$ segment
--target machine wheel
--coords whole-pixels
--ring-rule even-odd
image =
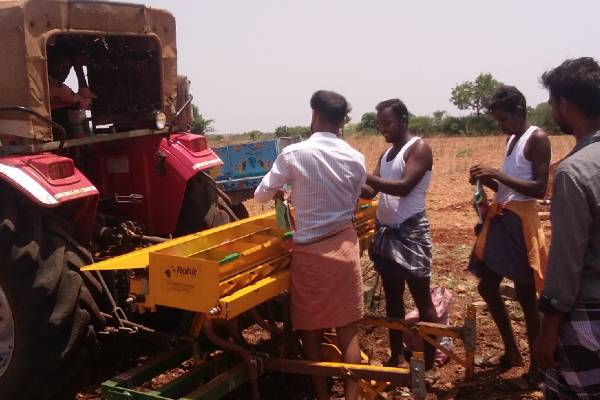
[[[0,185],[0,297],[0,399],[23,400],[72,399],[88,363],[101,354],[95,332],[104,326],[104,320],[93,296],[102,294],[101,284],[91,275],[78,270],[92,259],[89,252],[77,244],[65,229],[60,220],[44,211],[39,209],[4,185]]]
[[[181,236],[197,232],[227,223],[234,219],[229,214],[226,210],[228,206],[225,201],[210,184],[205,181],[206,177],[199,175],[190,180],[187,187],[178,223],[175,232],[175,236]],[[237,219],[248,218],[248,213],[243,204],[230,206]]]
[[[231,208],[238,218],[239,219],[245,219],[249,217],[249,214],[244,204],[243,203],[240,203],[236,204],[232,204]]]

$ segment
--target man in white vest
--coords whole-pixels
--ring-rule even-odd
[[[537,212],[537,199],[543,198],[547,189],[549,165],[551,157],[551,148],[547,133],[527,122],[526,101],[522,93],[514,86],[501,86],[487,102],[487,110],[497,122],[501,130],[508,136],[502,170],[477,164],[470,169],[470,183],[479,182],[496,193],[475,244],[470,270],[480,279],[478,288],[500,333],[504,346],[504,353],[480,360],[478,364],[483,367],[503,366],[508,368],[525,365],[515,340],[509,316],[500,294],[500,283],[505,277],[513,281],[517,299],[523,310],[529,346],[531,350],[539,328],[539,321],[536,305],[536,292],[541,291],[547,259],[547,250],[544,233]],[[535,387],[539,384],[539,377],[532,358],[529,370],[520,386],[528,384]]]
[[[433,160],[431,147],[423,140],[411,134],[408,129],[409,112],[403,102],[398,99],[391,99],[380,103],[376,106],[378,129],[390,146],[381,156],[373,174],[367,176],[367,183],[363,191],[363,197],[372,198],[379,192],[379,203],[377,213],[377,231],[369,251],[376,270],[381,274],[386,298],[386,312],[388,317],[404,319],[405,313],[403,294],[407,284],[417,307],[420,321],[437,322],[437,315],[430,296],[430,287],[432,248],[429,224],[425,211],[425,196],[431,179]],[[402,332],[397,330],[389,330],[391,355],[386,365],[393,366],[401,366],[404,362]],[[425,361],[428,381],[435,380],[437,374],[434,368],[435,347],[425,343]]]

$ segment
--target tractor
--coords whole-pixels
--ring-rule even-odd
[[[70,395],[86,366],[101,353],[98,337],[112,323],[107,318],[115,309],[131,316],[128,275],[124,272],[96,274],[79,271],[84,265],[237,219],[225,194],[215,184],[212,171],[223,164],[202,135],[190,133],[191,101],[188,78],[178,75],[175,18],[165,11],[134,4],[101,1],[33,0],[0,1],[0,20],[3,54],[0,66],[0,264],[0,399],[42,399]],[[55,75],[59,63],[72,73],[77,63],[92,104],[62,101],[60,90],[77,97]],[[163,310],[173,322],[182,314]]]

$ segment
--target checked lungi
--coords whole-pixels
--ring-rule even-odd
[[[426,278],[431,277],[432,251],[432,244],[429,224],[425,211],[413,215],[396,227],[383,225],[377,222],[377,229],[369,250],[369,254],[374,263],[375,268],[380,274],[391,277],[398,276],[405,279]]]
[[[600,399],[600,304],[588,305],[578,305],[565,315],[559,329],[559,337],[556,352],[559,368],[545,371],[545,399],[571,398],[588,399]]]

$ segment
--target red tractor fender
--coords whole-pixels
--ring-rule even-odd
[[[87,243],[91,237],[99,193],[95,186],[75,167],[72,159],[51,153],[40,153],[33,155],[5,156],[0,158],[0,179],[42,208],[50,208],[62,217],[72,222],[74,236],[83,243]]]
[[[219,157],[208,145],[205,136],[194,134],[185,133],[181,134],[172,134],[170,140],[162,140],[159,148],[167,154],[167,162],[171,164],[183,179],[187,181],[200,172],[216,166],[222,166],[223,162]]]
[[[165,139],[161,140],[158,157],[164,157],[165,169],[170,172],[166,174],[161,170],[160,159],[157,165],[157,172],[165,178],[165,186],[161,193],[167,196],[165,190],[173,190],[170,197],[173,201],[169,202],[165,201],[158,203],[151,213],[156,232],[171,233],[175,230],[183,204],[186,187],[189,181],[198,174],[213,167],[223,166],[223,162],[219,157],[208,145],[204,136],[195,134],[185,133],[181,134],[173,134],[169,140]]]

